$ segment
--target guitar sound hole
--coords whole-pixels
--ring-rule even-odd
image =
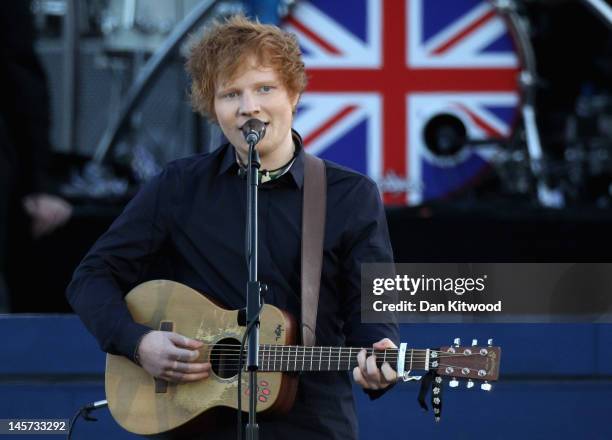
[[[213,348],[210,355],[210,360],[213,372],[220,377],[226,379],[236,376],[238,373],[238,366],[240,346],[240,341],[233,338],[226,338],[217,342]]]

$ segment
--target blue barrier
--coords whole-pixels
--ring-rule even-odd
[[[370,402],[362,392],[356,389],[356,403],[360,417],[361,439],[406,438],[421,434],[431,438],[474,438],[485,435],[494,439],[537,438],[612,438],[612,426],[607,422],[612,410],[612,356],[609,349],[612,342],[612,325],[594,324],[516,324],[421,324],[401,326],[402,340],[415,347],[434,347],[450,343],[454,337],[461,337],[466,345],[475,337],[482,343],[489,337],[495,338],[495,344],[502,346],[501,380],[494,386],[494,392],[488,393],[476,389],[445,389],[442,423],[434,423],[432,415],[421,410],[416,401],[418,383],[399,384],[379,400]],[[0,353],[0,418],[69,418],[83,404],[104,398],[103,374],[104,355],[76,317],[72,315],[42,316],[8,315],[0,317],[0,331],[3,347]],[[112,419],[105,408],[97,413],[98,423],[77,422],[74,439],[137,438],[122,430]]]

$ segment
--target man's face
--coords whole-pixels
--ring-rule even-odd
[[[282,161],[288,151],[290,156],[293,152],[293,143],[291,134],[292,114],[293,109],[297,103],[298,96],[290,96],[275,70],[271,68],[258,65],[254,60],[250,59],[246,62],[247,67],[241,71],[232,80],[219,79],[215,92],[214,107],[217,120],[223,132],[230,142],[242,152],[244,157],[248,151],[248,145],[244,139],[241,128],[248,119],[255,118],[261,120],[266,124],[266,132],[264,137],[257,147],[262,160],[276,158]],[[274,165],[282,166],[284,162],[279,164],[272,161]]]

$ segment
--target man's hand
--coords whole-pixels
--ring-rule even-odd
[[[353,373],[354,380],[365,389],[377,390],[386,388],[397,380],[397,375],[388,362],[384,362],[379,370],[376,364],[376,356],[372,355],[366,358],[366,350],[361,350],[357,356],[358,366],[354,368]],[[373,344],[374,350],[383,350],[387,348],[396,348],[395,344],[387,337]]]
[[[207,363],[197,362],[200,354],[198,349],[205,345],[200,341],[188,338],[177,333],[162,331],[152,331],[143,337],[138,348],[138,355],[141,366],[153,376],[171,382],[193,382],[209,377],[211,364]]]
[[[73,208],[68,202],[61,198],[53,195],[42,193],[31,194],[24,198],[22,202],[25,210],[32,219],[32,234],[34,238],[38,238],[51,232],[68,221],[72,214]]]

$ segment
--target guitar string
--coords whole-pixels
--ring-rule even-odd
[[[464,368],[468,368],[469,372],[475,372],[481,370],[477,368],[473,368],[465,367],[460,365],[440,364],[440,367],[450,367],[458,370],[456,375],[463,374],[461,371]],[[286,371],[331,371],[335,369],[330,367],[331,368],[324,370],[314,368],[310,370],[304,367],[298,369],[296,365],[292,370],[290,363],[286,363]],[[223,363],[223,369],[227,368],[237,370],[238,362],[234,363]],[[279,368],[282,368],[282,363],[285,362],[293,362],[293,360],[282,360],[284,361],[277,360],[276,363],[272,362],[274,369],[277,362],[281,365]],[[275,372],[275,370],[268,370],[264,363],[264,365],[260,366],[260,371],[264,371]],[[357,364],[352,364],[348,363],[346,367],[348,368],[352,368],[357,366]],[[486,376],[480,376],[475,379],[486,380]],[[344,367],[338,365],[338,370],[342,370]],[[453,373],[443,373],[446,375],[453,375]]]
[[[348,347],[332,346],[311,346],[293,345],[271,344],[260,344],[261,347],[283,347],[315,349],[323,348],[326,349],[350,349],[348,348],[357,349],[367,349],[371,351],[372,347],[354,347],[346,346]],[[240,346],[237,344],[225,344],[205,343],[204,346],[213,346],[226,347],[237,348]],[[463,349],[478,350],[483,348],[488,349],[492,349],[497,347],[488,347],[473,346],[469,347],[459,347],[459,350]],[[407,348],[406,351],[412,350],[425,352],[428,349]],[[434,349],[429,349],[431,353],[432,351],[448,353],[448,350]],[[400,349],[390,347],[385,350],[398,350]],[[386,349],[375,349],[381,351]],[[457,350],[457,347],[451,347],[456,350]]]
[[[277,357],[276,362],[302,362],[310,361],[310,358],[288,358],[284,357],[282,359]],[[347,358],[339,359],[331,357],[332,358],[322,358],[322,361],[345,362],[356,362],[355,358]],[[229,365],[233,364],[238,365],[239,361],[235,358],[229,359],[225,358],[222,363],[224,365]],[[259,361],[264,362],[262,361],[271,362],[269,363],[275,362],[273,358],[260,358]],[[446,364],[440,363],[439,366],[453,366]],[[318,360],[313,360],[313,364],[318,362]],[[417,362],[412,363],[424,363],[423,361]],[[384,362],[381,358],[378,361]]]
[[[300,354],[297,355],[289,353],[278,353],[278,357],[274,355],[274,359],[271,354],[260,356],[259,360],[262,361],[273,362],[275,357],[278,362],[303,362],[310,361],[317,362],[318,360],[313,358],[310,356],[304,356]],[[342,356],[326,355],[324,356],[318,356],[320,361],[336,361],[341,362],[354,361],[356,357],[346,355]],[[224,361],[224,364],[228,364],[228,361],[238,363],[238,356],[227,356],[229,355],[220,356],[215,354],[211,355],[211,360],[220,360]],[[413,363],[423,363],[428,358],[424,357],[425,358],[413,358]],[[397,361],[397,357],[392,358],[386,357],[388,358],[378,358],[377,361]],[[456,360],[467,358],[467,356],[458,357],[457,355]],[[442,366],[446,364],[438,364]],[[246,355],[242,358],[245,359]]]
[[[300,355],[296,356],[291,354],[285,353],[282,357],[283,359],[298,360],[308,360],[312,359],[314,361],[318,358],[328,360],[339,360],[356,359],[356,356],[315,356],[314,358],[311,356],[302,356]],[[212,354],[214,355],[210,356],[215,359],[238,359],[238,356],[221,356]],[[377,360],[384,361],[394,361],[398,359],[397,357],[389,358],[378,357]],[[272,354],[267,354],[259,357],[262,359],[268,360],[273,358]],[[423,362],[428,358],[413,358],[413,362]],[[279,352],[276,357],[281,358],[281,354]],[[247,358],[247,356],[243,356],[243,360]],[[454,358],[457,360],[465,358]],[[409,358],[404,358],[407,360]]]
[[[271,344],[260,344],[260,346],[265,347],[283,347],[315,349],[323,348],[326,349],[350,349],[348,348],[357,349],[367,349],[371,351],[372,347],[354,347],[346,346],[348,347],[330,346],[313,346],[293,345]],[[204,346],[210,346],[233,347],[238,348],[240,344],[235,344],[205,343]],[[461,349],[479,350],[484,348],[490,350],[498,347],[471,346],[469,347],[458,347],[459,351]],[[425,352],[428,349],[407,348],[406,351],[412,350]],[[432,351],[448,353],[444,350],[439,349],[429,349],[431,353]],[[398,350],[400,349],[390,347],[385,350]],[[386,349],[375,349],[381,351]],[[457,347],[451,347],[456,350],[457,350]]]
[[[306,371],[321,370],[320,364],[328,362],[328,370],[335,370],[330,366],[332,361],[336,367],[336,371],[345,368],[352,368],[356,366],[354,356],[343,355],[339,353],[337,356],[325,353],[325,356],[319,356],[318,360],[305,356],[300,356],[301,353],[294,354],[288,353],[281,353],[280,359],[270,356],[262,356],[260,359],[261,364],[260,371],[274,371],[266,369],[272,364],[275,369],[277,362],[282,369],[284,363],[287,370]],[[224,368],[232,368],[237,370],[239,364],[235,356],[229,359],[225,355],[225,361],[221,363]],[[470,372],[479,370],[482,368],[472,368],[459,365],[439,364],[439,367],[449,367],[459,369],[468,368]],[[413,363],[419,364],[420,363],[424,364],[427,357],[412,359]],[[469,356],[479,356],[479,354],[466,355],[458,354],[454,354],[454,356],[463,359]],[[397,357],[376,360],[380,361],[396,361]],[[219,360],[220,356],[212,356],[212,361]],[[475,379],[485,380],[484,375]],[[301,369],[296,365],[300,362],[302,363]],[[315,368],[318,361],[320,368]],[[295,364],[291,369],[291,363]],[[288,355],[286,360],[284,354]],[[341,366],[346,362],[346,366]],[[417,364],[417,369],[421,369]],[[311,367],[307,369],[307,365]]]
[[[311,352],[307,353],[303,352],[293,352],[278,350],[260,350],[259,352],[264,355],[271,356],[288,356],[292,358],[305,359],[314,357],[331,358],[353,358],[357,356],[358,352],[354,353],[347,353],[339,352],[335,353],[323,352]],[[464,354],[456,354],[454,355],[446,355],[433,358],[430,355],[429,358],[432,362],[438,359],[442,359],[455,358],[460,359],[471,358],[484,359],[488,357],[478,354],[462,355]],[[380,353],[376,353],[377,358],[385,360],[395,360],[401,358],[396,354],[389,354],[385,355]],[[222,356],[227,357],[235,355],[237,356],[238,352],[232,352],[214,351],[209,354],[218,357]],[[429,357],[425,355],[414,355],[411,359],[422,361]],[[403,358],[408,359],[411,357],[407,355]],[[242,357],[246,358],[246,355]]]
[[[305,359],[314,357],[331,358],[352,358],[356,357],[358,353],[346,353],[312,352],[308,353],[300,352],[292,352],[277,350],[268,351],[260,350],[263,355],[272,356],[288,356],[292,358]],[[437,359],[444,359],[453,358],[460,359],[471,358],[484,359],[488,357],[478,354],[466,355],[461,354],[457,355],[440,356],[435,358],[428,357],[433,362]],[[377,358],[385,360],[395,360],[401,358],[396,354],[388,354],[385,356],[380,353],[376,353]],[[238,352],[232,352],[230,353],[218,351],[214,351],[209,355],[218,357],[222,356],[227,357],[235,355],[237,356]],[[423,360],[428,359],[427,355],[417,355],[412,357],[413,360]],[[404,356],[405,359],[409,359],[409,356]],[[246,359],[246,355],[242,357]]]
[[[320,364],[327,362],[329,371],[334,369],[330,366],[332,362],[337,366],[337,370],[341,369],[343,363],[348,368],[355,366],[355,356],[351,351],[364,349],[369,353],[373,352],[371,348],[347,347],[316,347],[292,346],[262,344],[260,350],[261,371],[266,371],[266,366],[285,363],[287,370],[292,371],[290,363],[294,363],[294,370],[317,370],[317,368],[306,368],[307,364],[311,367],[318,362],[320,371]],[[233,368],[237,370],[239,363],[236,355],[238,350],[234,344],[205,344],[209,346],[226,346],[231,348],[215,350],[211,352],[211,361],[222,362],[223,368]],[[434,352],[438,353],[437,358],[457,358],[464,359],[470,357],[477,357],[481,360],[484,356],[479,351],[480,347],[472,347],[471,350],[478,350],[474,353],[450,352],[446,351],[430,350],[430,354]],[[376,361],[383,361],[396,362],[399,357],[397,349],[387,349],[390,351],[382,350],[375,350],[377,355],[384,358]],[[415,349],[418,354],[412,356],[412,362],[418,364],[424,364],[428,356],[424,349]],[[466,367],[442,364],[440,366],[456,368],[460,369]],[[296,368],[299,362],[303,365],[300,369]],[[470,368],[470,371],[477,371],[479,368]],[[431,361],[437,359],[429,356]],[[483,376],[476,379],[483,379]],[[409,359],[406,354],[405,359]],[[318,355],[318,359],[314,359]]]
[[[270,351],[270,352],[283,350],[315,352],[335,350],[339,352],[346,352],[350,350],[358,352],[365,349],[368,353],[372,351],[372,348],[352,347],[335,348],[323,347],[284,346],[267,346],[261,345],[258,351]],[[430,350],[430,353],[436,353],[436,355],[453,356],[459,356],[484,355],[477,351],[468,353],[460,352],[455,353],[444,351]],[[240,350],[237,348],[225,348],[219,349],[212,345],[214,351],[229,352],[236,352]],[[393,349],[388,351],[376,349],[376,354],[397,354],[399,350]],[[426,356],[427,354],[425,350],[415,350],[412,354]],[[411,351],[407,349],[406,353],[409,354]]]
[[[371,352],[373,348],[357,347],[333,347],[319,346],[313,347],[305,346],[277,345],[261,344],[259,351],[290,350],[303,350],[304,348],[307,350],[336,350],[340,351],[355,350],[364,350]],[[479,352],[482,347],[473,347],[469,350],[477,350],[467,354],[458,350],[458,351],[454,353],[443,350],[430,349],[430,354],[435,353],[439,355],[450,356],[472,356],[476,355],[480,356],[484,356]],[[229,347],[217,351],[231,352],[232,351],[239,351],[239,347],[234,344],[205,344],[204,347],[213,347],[213,351],[217,347]],[[414,350],[416,355],[421,355],[426,356],[426,349],[406,349],[407,354],[412,350]],[[389,348],[387,354],[397,353],[398,349]],[[375,349],[377,353],[384,354],[386,350]],[[486,349],[490,352],[491,347]]]
[[[286,346],[262,344],[260,351],[260,360],[263,365],[276,362],[281,363],[300,362],[304,364],[308,362],[312,364],[318,362],[333,362],[338,364],[346,362],[349,364],[356,359],[351,350],[360,350],[365,348],[353,347],[307,347],[305,350],[303,346]],[[228,366],[238,363],[238,354],[235,348],[211,351],[211,360],[224,360],[223,365]],[[478,352],[466,354],[461,352],[457,353],[442,351],[431,350],[430,354],[435,351],[439,355],[435,358],[429,357],[431,362],[443,358],[453,358],[462,359],[475,357],[481,359],[486,356]],[[395,361],[399,358],[397,350],[391,349],[386,353],[382,350],[377,351],[378,361]],[[424,363],[428,357],[424,349],[418,349],[419,353],[411,355],[413,363]],[[440,364],[440,366],[458,368],[464,367],[454,365]],[[234,344],[217,344],[234,347]],[[370,354],[373,349],[366,349]],[[409,359],[406,354],[405,359]],[[298,347],[303,349],[301,352]]]
[[[357,357],[357,353],[352,354],[346,353],[331,354],[327,353],[286,353],[280,352],[260,352],[261,357],[271,358],[276,356],[291,359],[297,359],[302,360],[318,358],[325,359],[354,359]],[[437,358],[429,358],[430,362],[433,362],[437,359],[447,359],[451,358],[456,359],[468,359],[470,358],[485,359],[485,356],[477,355],[462,356],[444,356]],[[238,359],[238,353],[224,353],[214,352],[209,355],[211,356]],[[385,361],[394,361],[401,358],[398,355],[384,356],[377,355],[377,360]],[[423,362],[427,359],[427,356],[413,356],[412,358],[413,362]],[[410,356],[405,356],[404,359],[409,360]],[[247,358],[246,354],[243,359]]]

